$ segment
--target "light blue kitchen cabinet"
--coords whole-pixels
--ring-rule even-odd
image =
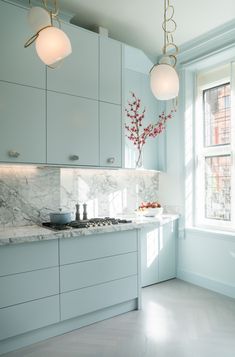
[[[41,299],[40,299],[0,309],[0,340],[4,340],[8,338],[38,329],[59,322],[59,295]]]
[[[27,10],[15,5],[10,4],[0,0],[0,42],[1,46],[0,63],[0,80],[15,83],[27,85],[40,88],[45,88],[46,76],[46,70],[45,65],[41,62],[36,53],[34,44],[25,50],[24,45],[25,43],[33,34],[27,21]],[[30,105],[30,98],[26,97],[24,101],[25,103],[27,99],[27,105]]]
[[[141,229],[141,275],[142,287],[154,284],[158,282],[158,271],[159,249],[158,243],[159,237],[159,228],[156,226],[150,225],[152,226],[146,227]]]
[[[138,295],[137,276],[131,276],[125,278],[112,281],[106,283],[85,288],[61,294],[61,319],[64,320],[72,318],[94,312],[98,310],[106,309],[111,306],[120,304],[120,303],[136,299]]]
[[[129,109],[128,102],[133,101],[131,93],[133,93],[141,100],[139,112],[140,114],[145,109],[145,115],[142,128],[146,127],[150,123],[155,124],[159,119],[159,114],[161,114],[159,103],[153,95],[150,86],[149,72],[153,64],[145,54],[141,50],[133,48],[129,46],[123,45],[124,58],[123,102],[124,111],[123,112],[124,117],[123,120],[127,125],[131,125],[131,121],[126,117],[125,108]],[[158,158],[158,137],[154,138],[148,138],[142,152],[143,169],[157,170],[159,169]],[[131,141],[127,138],[128,132],[125,128],[125,141],[124,145],[125,153],[125,161],[124,168],[136,168],[136,161],[138,157],[138,151]]]
[[[62,23],[62,29],[68,36],[71,42],[72,52],[63,62],[61,66],[57,70],[53,70],[47,67],[47,89],[55,91],[74,95],[94,99],[98,99],[98,83],[99,71],[98,62],[99,44],[98,35],[89,31],[85,30],[74,25]]]
[[[19,163],[46,163],[46,129],[45,106],[45,90],[0,81],[0,162]]]
[[[139,293],[138,268],[139,262],[137,248],[137,230],[107,233],[69,239],[61,239],[60,244],[60,275],[61,309],[61,318],[64,320],[107,308],[111,306],[120,304],[134,299],[138,299]]]
[[[176,243],[178,227],[178,220],[176,220],[163,225],[164,226],[160,227],[159,238],[159,281],[167,280],[176,277]]]
[[[58,294],[59,292],[59,270],[57,266],[53,268],[43,269],[22,273],[0,277],[1,294],[0,295],[0,309],[2,308],[21,303]]]
[[[60,270],[61,288],[61,292],[65,292],[103,283],[109,281],[111,281],[123,278],[127,276],[136,275],[137,273],[137,252],[132,252],[127,254],[115,255],[116,256],[102,258],[89,261],[85,261],[67,265],[61,266]]]
[[[121,167],[122,161],[122,119],[121,106],[108,103],[101,102],[99,107],[100,111],[100,166],[107,167]]]
[[[176,242],[178,231],[178,220],[175,220],[162,225],[155,224],[151,225],[147,228],[141,229],[141,271],[142,287],[146,286],[177,277],[176,276]]]
[[[59,322],[60,317],[59,302],[59,282],[58,239],[49,241],[26,243],[8,245],[0,247],[0,287],[1,292],[0,297],[0,340],[6,340],[11,337],[35,330]],[[1,349],[5,343],[4,341],[2,346],[0,342],[0,354],[3,353]]]
[[[74,166],[99,166],[99,133],[98,110],[98,101],[48,91],[47,96],[47,162],[50,164],[60,164]]]
[[[75,239],[64,239],[60,240],[60,248],[59,252],[61,265],[70,264],[78,262],[92,260],[105,257],[116,255],[124,254],[137,251],[137,236],[135,230],[129,230],[131,231],[120,232],[116,232],[101,234],[93,234],[89,236],[81,236]]]
[[[100,36],[100,57],[99,64],[100,76],[99,95],[99,99],[102,101],[121,105],[121,96],[122,90],[121,86],[122,82],[122,47],[121,43],[107,37]]]

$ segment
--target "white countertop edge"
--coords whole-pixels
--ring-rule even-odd
[[[33,225],[35,226],[13,227],[0,227],[0,246],[12,244],[26,243],[29,242],[49,240],[61,238],[70,238],[89,235],[115,232],[136,229],[140,229],[148,225],[156,225],[160,226],[175,220],[179,218],[179,216],[174,214],[169,214],[156,217],[140,217],[132,218],[132,223],[125,223],[116,225],[101,227],[97,227],[56,231],[41,226]]]

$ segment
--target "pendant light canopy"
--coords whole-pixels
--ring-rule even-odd
[[[59,11],[57,5],[57,0],[53,0],[54,6],[54,11],[49,10],[47,4],[47,0],[41,0],[44,8],[40,7],[33,7],[29,9],[28,16],[28,21],[35,34],[25,43],[25,47],[29,46],[35,41],[35,45],[36,51],[40,59],[48,66],[52,68],[57,68],[60,63],[72,52],[71,44],[69,39],[67,35],[59,28],[53,25],[53,20],[55,20],[60,24],[58,16]]]
[[[174,7],[170,4],[170,0],[164,0],[164,20],[162,26],[164,33],[164,39],[163,56],[159,63],[153,66],[150,72],[150,83],[151,89],[155,97],[160,100],[169,100],[174,98],[178,96],[179,88],[179,78],[175,68],[177,61],[178,47],[174,44],[173,35],[177,27],[176,23],[173,19],[174,13]]]

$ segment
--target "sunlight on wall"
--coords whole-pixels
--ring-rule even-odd
[[[185,115],[185,219],[186,225],[192,225],[192,217],[193,211],[192,213],[193,203],[193,109],[191,104],[187,109]]]
[[[127,206],[127,190],[125,187],[123,190],[119,190],[111,193],[108,195],[109,209],[109,214],[110,216],[114,216],[118,214],[122,213]]]
[[[88,218],[92,218],[100,216],[99,215],[98,199],[96,198],[92,200],[88,200],[87,203],[87,210]]]

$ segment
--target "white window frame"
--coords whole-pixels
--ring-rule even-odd
[[[235,77],[235,64],[231,63],[230,77],[226,76],[217,80],[211,80],[204,84],[197,84],[195,107],[195,133],[194,137],[195,141],[195,178],[194,201],[195,214],[194,218],[195,226],[203,228],[210,229],[234,231],[235,227],[235,176],[234,153],[235,137],[234,133],[235,115],[234,117],[235,109],[235,90],[233,77]],[[205,217],[205,157],[214,157],[215,156],[231,156],[231,221],[226,221],[214,219],[209,219]],[[207,147],[204,147],[204,124],[203,101],[203,91],[220,85],[228,83],[229,81],[231,88],[231,144]]]

